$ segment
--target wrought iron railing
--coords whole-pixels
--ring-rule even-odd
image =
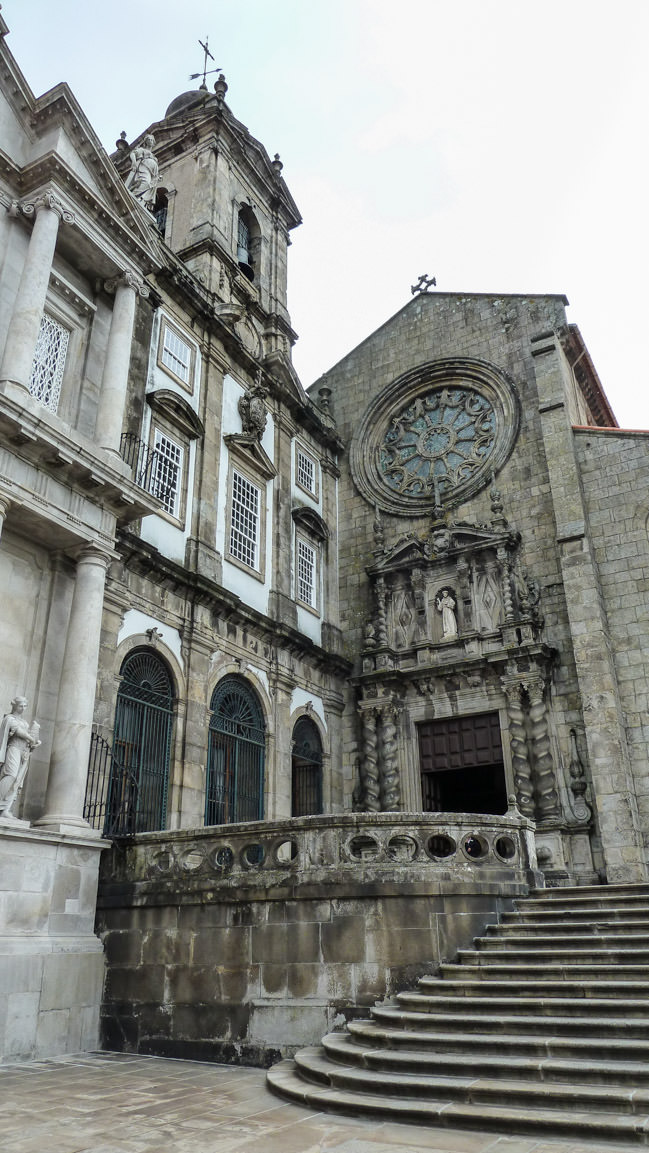
[[[120,454],[125,463],[133,470],[133,478],[136,484],[148,492],[152,492],[155,486],[158,452],[132,433],[123,433],[120,442]]]
[[[93,727],[90,750],[84,809],[84,817],[92,827],[102,832],[103,836],[110,838],[130,836],[147,828],[146,815],[140,812],[139,797],[139,783],[130,768],[119,761],[110,743]]]

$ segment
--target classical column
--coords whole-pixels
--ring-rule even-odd
[[[398,811],[400,807],[400,781],[397,763],[396,714],[396,705],[392,702],[381,710],[381,755],[380,778],[380,799],[381,811]]]
[[[535,813],[533,783],[526,736],[524,713],[522,705],[522,684],[516,678],[503,677],[501,682],[506,696],[512,766],[512,770],[518,805],[522,813],[529,817],[534,817]]]
[[[60,220],[70,223],[74,222],[74,217],[51,192],[47,192],[33,202],[21,206],[20,210],[24,216],[36,215],[10,322],[0,373],[0,380],[10,382],[28,393],[30,376],[45,303]]]
[[[77,560],[76,576],[63,659],[44,813],[34,824],[64,832],[87,828],[83,815],[97,672],[105,577],[110,557],[96,545],[87,545]]]
[[[119,454],[123,422],[135,311],[136,295],[147,297],[150,291],[133,273],[126,271],[119,277],[107,283],[106,288],[115,290],[115,297],[106,352],[96,424],[96,439],[99,446]]]
[[[363,792],[362,811],[379,812],[381,808],[378,764],[377,755],[377,728],[378,714],[376,708],[369,708],[362,711],[361,716],[363,729],[362,746],[362,757],[360,773]]]
[[[545,700],[543,680],[539,677],[530,678],[527,686],[530,702],[530,718],[532,729],[531,735],[535,766],[534,777],[536,800],[536,812],[537,820],[560,815],[559,798],[551,749]]]
[[[5,494],[0,494],[0,540],[1,538],[4,521],[11,505],[10,499]]]

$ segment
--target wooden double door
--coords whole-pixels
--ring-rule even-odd
[[[481,714],[441,719],[420,723],[418,728],[423,811],[436,812],[470,812],[486,814],[503,814],[507,809],[507,794],[498,711]]]

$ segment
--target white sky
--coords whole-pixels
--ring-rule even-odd
[[[440,291],[565,293],[571,301],[569,319],[579,325],[621,425],[649,428],[649,370],[643,353],[648,301],[647,115],[649,11],[648,0],[543,0],[225,0],[4,0],[3,15],[10,28],[9,44],[36,95],[66,79],[109,152],[122,128],[130,139],[160,117],[174,96],[200,83],[187,78],[203,65],[197,40],[209,35],[210,48],[229,81],[228,105],[270,152],[281,153],[285,177],[306,222],[294,232],[289,265],[289,307],[299,338],[293,360],[306,386],[406,303],[420,272],[436,276]]]

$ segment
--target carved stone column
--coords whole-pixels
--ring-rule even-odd
[[[381,811],[398,811],[400,807],[400,781],[397,763],[396,716],[396,707],[393,701],[381,710],[381,741],[380,782],[380,805]]]
[[[360,769],[361,782],[363,793],[361,807],[363,811],[377,812],[381,811],[378,760],[377,750],[378,746],[377,731],[378,711],[374,708],[362,710],[362,757]]]
[[[23,395],[29,392],[29,382],[40,326],[45,304],[60,220],[70,223],[74,222],[74,217],[51,192],[47,192],[33,202],[20,206],[20,210],[24,216],[36,215],[10,322],[0,373],[0,381],[9,382],[23,391]]]
[[[119,453],[123,422],[135,311],[136,295],[147,297],[150,290],[132,273],[128,271],[106,285],[109,290],[115,289],[115,297],[104,365],[96,426],[96,439],[100,446],[115,453]]]
[[[97,546],[89,544],[82,552],[77,562],[76,577],[64,652],[44,813],[35,824],[62,832],[88,828],[83,815],[97,672],[105,577],[110,556]]]
[[[502,545],[497,548],[497,555],[500,568],[502,596],[503,600],[504,618],[506,623],[511,622],[514,618],[514,611],[509,568],[509,559],[506,548]]]
[[[386,598],[386,585],[384,577],[380,576],[376,582],[375,588],[377,612],[376,625],[376,641],[377,645],[382,646],[387,645],[388,641],[387,630]]]
[[[10,499],[5,494],[0,494],[0,540],[2,535],[2,530],[4,525],[4,521],[11,505]]]
[[[532,726],[532,748],[534,760],[534,778],[536,802],[536,819],[558,816],[560,811],[558,792],[548,730],[547,713],[544,697],[544,685],[541,677],[534,677],[529,680],[527,685],[530,702],[530,718]]]
[[[513,777],[519,809],[527,816],[534,817],[534,792],[527,744],[522,696],[523,687],[520,681],[508,678],[502,678],[502,686],[506,695]]]

